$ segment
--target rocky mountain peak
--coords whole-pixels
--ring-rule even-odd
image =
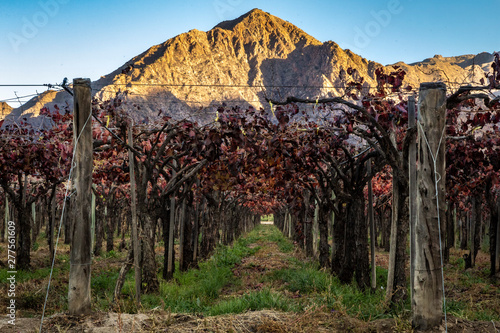
[[[314,99],[342,95],[345,91],[343,77],[349,68],[355,69],[364,79],[365,88],[376,86],[375,71],[383,65],[364,58],[349,50],[344,50],[332,40],[322,43],[291,23],[258,9],[253,10],[233,20],[221,22],[212,29],[206,32],[193,29],[152,47],[128,61],[113,72],[92,83],[92,87],[96,97],[105,100],[116,97],[117,93],[122,93],[131,113],[137,121],[143,121],[167,114],[177,118],[186,118],[199,121],[212,120],[216,109],[223,102],[229,105],[267,107],[266,97],[280,99],[289,96]],[[451,57],[436,56],[413,64],[397,63],[406,73],[405,84],[417,88],[421,82],[474,82],[479,80],[491,65],[492,55],[488,53]],[[28,114],[37,115],[43,106],[51,108],[54,104],[71,106],[73,102],[70,95],[63,91],[44,94],[11,112],[13,119]]]
[[[214,28],[221,28],[221,29],[234,31],[237,25],[243,25],[247,26],[251,23],[258,21],[265,21],[273,16],[257,8],[255,8],[248,12],[235,19],[221,22],[214,27]]]
[[[215,26],[212,30],[221,29],[231,31],[237,36],[248,37],[277,36],[287,36],[292,43],[313,44],[320,45],[320,42],[294,25],[286,21],[261,10],[256,8],[243,15],[236,19],[222,22]]]

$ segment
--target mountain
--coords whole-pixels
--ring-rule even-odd
[[[15,109],[10,108],[9,114],[7,111],[5,116],[0,118],[0,120],[4,119],[3,127],[13,122],[27,121],[28,119],[31,124],[36,127],[46,128],[50,128],[53,124],[51,120],[45,119],[45,117],[38,117],[41,109],[45,107],[49,108],[49,110],[53,110],[56,105],[62,109],[69,105],[72,107],[74,101],[60,91],[48,90],[31,99],[20,107]]]
[[[314,98],[335,96],[342,92],[343,83],[342,78],[348,68],[355,68],[365,79],[365,87],[375,86],[375,71],[381,64],[365,59],[349,50],[343,50],[335,42],[329,41],[322,43],[292,24],[257,8],[234,20],[225,21],[206,32],[194,30],[179,35],[151,48],[135,57],[113,72],[92,83],[93,92],[98,99],[110,99],[118,93],[126,94],[127,107],[135,119],[140,121],[150,117],[157,117],[160,110],[177,118],[193,118],[199,121],[212,119],[216,106],[223,102],[229,105],[252,106],[266,106],[265,97],[281,99],[290,96]],[[414,64],[396,63],[407,72],[405,83],[417,88],[420,83],[440,80],[456,86],[464,82],[479,81],[484,75],[483,67],[488,67],[493,59],[490,53],[445,58],[439,55]],[[11,119],[28,114],[37,115],[41,105],[72,104],[71,96],[65,91],[45,93],[12,112]]]
[[[493,59],[493,54],[485,52],[475,55],[466,55],[451,57],[444,57],[440,55],[436,55],[423,61],[407,65],[401,62],[398,63],[407,73],[405,80],[414,86],[418,86],[421,82],[444,81],[451,89],[456,89],[462,85],[471,83],[480,84],[480,80],[485,77],[485,72],[490,72]]]
[[[11,107],[5,102],[0,102],[0,120],[1,120],[12,111],[12,107]]]
[[[125,64],[125,70],[120,69],[96,82],[96,87],[101,90],[95,95],[105,99],[114,96],[117,90],[128,90],[130,100],[139,105],[143,113],[158,113],[159,108],[181,117],[190,116],[186,110],[196,111],[208,105],[217,105],[224,101],[229,104],[262,106],[266,104],[265,97],[277,97],[291,94],[301,97],[336,94],[338,89],[323,89],[318,87],[340,85],[339,71],[350,67],[357,68],[363,76],[372,77],[379,64],[368,61],[349,51],[345,51],[333,42],[322,43],[290,23],[257,9],[234,20],[222,22],[207,32],[192,30],[153,47]]]

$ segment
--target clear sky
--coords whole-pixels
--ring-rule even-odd
[[[0,8],[0,84],[30,84],[61,83],[63,78],[88,77],[94,80],[116,69],[133,57],[153,46],[179,34],[194,29],[208,31],[221,21],[236,18],[254,8],[259,8],[294,24],[320,41],[332,40],[344,48],[349,48],[367,59],[387,64],[403,61],[409,63],[422,60],[437,54],[449,56],[500,50],[500,0],[434,0],[289,0],[285,1],[277,0],[254,1],[246,0],[186,0],[182,1],[150,0],[137,1],[119,0],[1,0]],[[45,87],[0,87],[0,101],[12,98],[44,91]],[[19,107],[19,102],[9,101],[10,106]]]

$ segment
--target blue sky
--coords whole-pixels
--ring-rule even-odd
[[[28,84],[61,83],[63,78],[88,77],[94,80],[114,70],[133,57],[141,53],[151,46],[192,29],[207,31],[221,21],[234,19],[256,7],[290,22],[321,41],[333,40],[343,48],[349,48],[367,59],[386,64],[402,61],[409,63],[422,60],[437,54],[449,56],[500,50],[500,18],[500,0],[453,1],[407,0],[315,0],[303,1],[198,0],[171,1],[163,0],[144,1],[114,0],[99,1],[55,0],[2,0],[0,6],[0,84]],[[45,87],[0,87],[0,101],[15,97],[16,93],[22,96],[44,91]],[[9,101],[16,108],[20,103]]]

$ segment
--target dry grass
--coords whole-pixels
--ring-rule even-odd
[[[172,332],[176,333],[199,332],[264,332],[287,333],[316,332],[380,332],[391,331],[394,327],[394,320],[387,319],[369,323],[348,317],[344,318],[337,314],[332,314],[321,309],[315,309],[301,314],[287,313],[268,310],[264,310],[234,315],[225,315],[210,317],[200,317],[187,315],[153,312],[135,315],[110,313],[98,313],[85,318],[56,315],[48,319],[44,325],[44,332],[90,332],[109,333],[112,327],[114,332],[126,333],[131,332]]]
[[[411,326],[396,319],[381,319],[369,322],[362,321],[345,315],[341,313],[332,313],[321,308],[309,310],[299,314],[267,310],[256,311],[235,315],[226,315],[207,317],[152,311],[140,314],[96,313],[86,317],[75,317],[59,314],[53,316],[44,321],[43,332],[51,333],[60,332],[74,333],[78,332],[99,333],[129,333],[170,332],[177,333],[200,332],[240,332],[244,333],[253,332],[262,333],[267,332],[288,333],[331,332],[412,332]],[[450,317],[448,321],[448,332],[452,333],[465,332],[488,332],[497,333],[495,327],[500,327],[500,322],[476,322]],[[4,325],[4,319],[0,320],[0,331],[7,333],[21,332],[26,333],[38,332],[39,324],[39,319],[31,318],[25,318],[18,321],[16,327],[8,327]],[[444,331],[444,325],[429,332],[435,333]]]

